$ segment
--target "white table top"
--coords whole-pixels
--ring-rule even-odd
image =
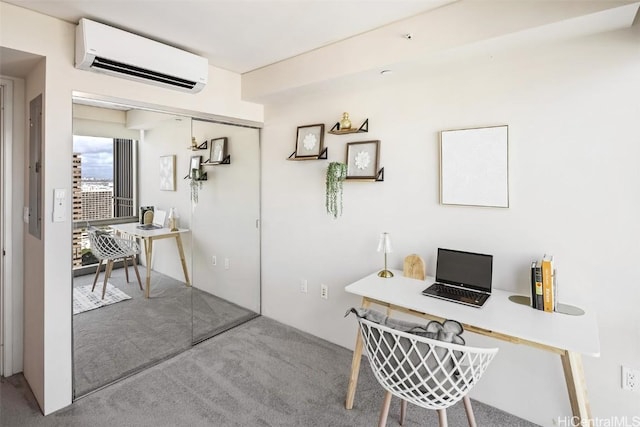
[[[154,229],[146,230],[138,228],[139,222],[133,223],[115,224],[109,226],[119,232],[144,238],[165,236],[173,234],[184,233],[190,231],[187,229],[182,229],[182,228],[177,231],[172,231],[168,228]]]
[[[594,313],[586,310],[584,315],[576,316],[559,313],[549,313],[509,301],[509,296],[517,294],[502,290],[492,289],[492,295],[481,309],[422,295],[421,292],[434,281],[431,276],[424,281],[404,277],[402,271],[393,270],[394,278],[379,278],[376,272],[345,287],[346,292],[377,300],[438,317],[456,320],[462,323],[517,338],[561,349],[592,356],[599,356],[600,350],[597,322]]]

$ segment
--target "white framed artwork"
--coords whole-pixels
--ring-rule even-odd
[[[160,190],[167,191],[175,191],[175,171],[176,155],[167,155],[165,156],[160,156],[160,166],[159,170],[160,184]]]
[[[498,207],[509,208],[508,175],[508,125],[489,127],[440,131],[440,203],[446,205],[460,205]]]

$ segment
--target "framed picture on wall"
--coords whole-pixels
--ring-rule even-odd
[[[159,174],[160,180],[160,190],[167,191],[175,191],[175,184],[176,180],[175,173],[175,169],[176,155],[167,155],[165,156],[160,156]]]
[[[379,164],[379,150],[380,140],[347,143],[347,150],[346,154],[347,158],[347,179],[376,179],[378,174]]]
[[[508,125],[477,128],[440,131],[440,194],[441,204],[448,205],[462,205],[496,207],[509,207],[508,176]]]
[[[188,174],[189,178],[197,180],[201,178],[202,174],[201,163],[202,165],[202,156],[198,155],[193,155],[195,156],[191,156],[190,163],[189,176]]]
[[[297,128],[296,146],[295,157],[319,157],[323,148],[324,128],[324,124],[315,124],[311,125],[301,126]]]
[[[216,164],[220,163],[224,160],[227,155],[227,137],[221,137],[223,138],[218,138],[210,140],[210,155],[208,163],[212,163]]]

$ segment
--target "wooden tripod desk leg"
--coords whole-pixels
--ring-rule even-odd
[[[187,266],[182,243],[181,237],[179,233],[178,232],[175,236],[181,262],[186,284],[187,287],[191,286],[189,278]]]
[[[573,415],[574,417],[578,417],[580,421],[580,426],[593,426],[593,421],[589,404],[588,399],[581,354],[568,351],[561,355],[563,368]]]
[[[353,406],[360,368],[363,345],[363,340],[360,332],[360,328],[358,327],[356,342],[352,361],[351,370],[345,404],[346,409],[352,409]],[[362,304],[362,308],[368,308],[371,304],[369,300],[363,297]]]
[[[153,238],[145,238],[144,241],[145,248],[146,264],[146,269],[145,292],[145,297],[150,299],[150,290],[151,270],[152,250],[153,242]]]

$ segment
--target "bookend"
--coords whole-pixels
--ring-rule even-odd
[[[561,303],[557,303],[556,308],[554,312],[569,315],[577,316],[586,314],[584,310],[578,307],[571,305]],[[513,295],[509,296],[509,300],[515,303],[531,307],[531,302],[530,297],[522,295]]]

